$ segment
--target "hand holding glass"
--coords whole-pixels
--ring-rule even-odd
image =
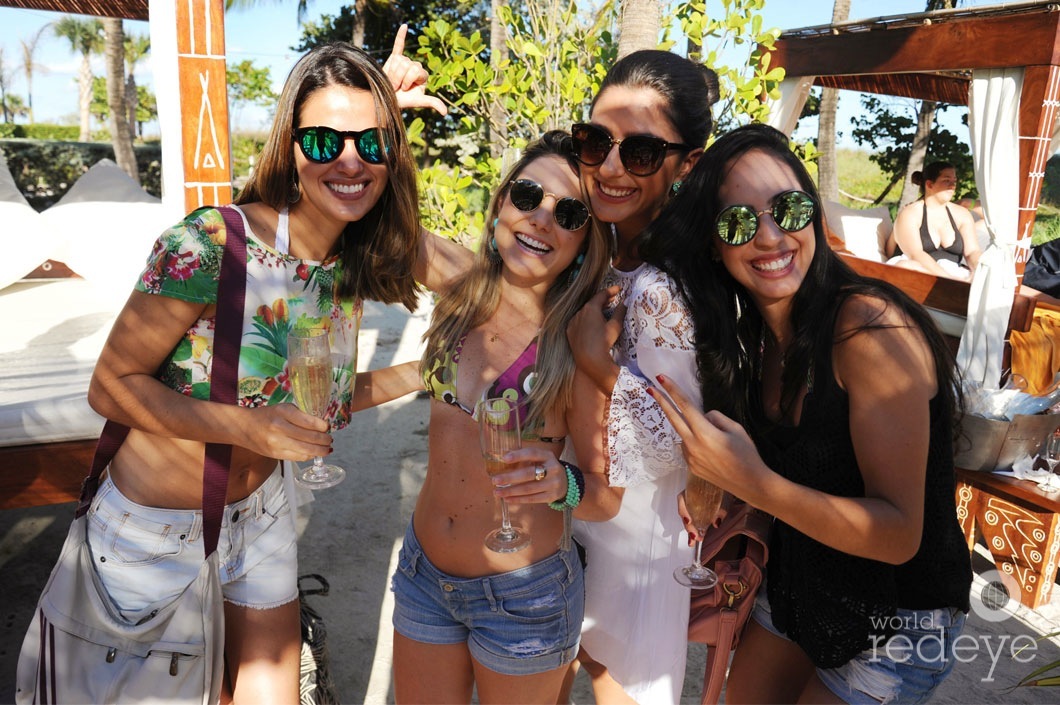
[[[288,335],[288,367],[292,390],[299,410],[319,418],[325,418],[331,399],[333,372],[328,331],[324,329],[295,329]],[[345,469],[324,462],[323,457],[314,457],[312,466],[295,471],[295,479],[300,485],[315,490],[334,486],[345,478]]]
[[[479,424],[481,448],[488,474],[492,476],[505,471],[511,467],[502,459],[507,452],[521,447],[521,430],[518,406],[505,398],[492,398],[479,401],[476,405],[476,414]],[[502,553],[515,552],[523,549],[530,545],[532,538],[519,527],[511,525],[507,504],[503,498],[499,498],[502,518],[502,526],[486,535],[485,544],[492,551]]]
[[[685,504],[697,533],[701,537],[706,533],[719,510],[723,496],[723,490],[693,474],[688,475],[685,492]],[[696,542],[694,561],[691,565],[677,568],[674,572],[674,579],[682,585],[694,589],[705,589],[713,587],[717,582],[717,576],[714,571],[702,565],[701,561],[702,539]]]

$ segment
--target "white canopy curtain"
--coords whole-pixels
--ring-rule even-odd
[[[1019,145],[1018,140],[1019,104],[1024,72],[1022,68],[973,70],[969,101],[969,122],[975,177],[991,242],[982,254],[971,284],[966,325],[961,340],[957,360],[966,382],[988,389],[997,389],[1001,380],[1003,348],[1016,287],[1014,258],[1016,246],[1029,246],[1029,242],[1017,243],[1019,184]]]
[[[779,89],[781,94],[779,98],[770,103],[770,114],[767,124],[778,129],[790,136],[794,129],[815,80],[815,76],[801,76],[783,79]]]

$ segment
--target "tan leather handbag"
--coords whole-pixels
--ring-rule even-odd
[[[708,532],[701,550],[701,560],[719,576],[714,589],[692,591],[688,637],[690,641],[708,644],[705,669],[702,705],[718,703],[725,677],[731,651],[735,648],[752,611],[757,592],[762,585],[768,552],[768,540],[771,518],[741,502],[736,502],[719,527],[713,528]]]

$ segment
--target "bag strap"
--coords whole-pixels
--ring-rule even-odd
[[[726,679],[726,674],[733,643],[736,635],[739,613],[733,609],[721,609],[718,613],[718,641],[715,647],[707,649],[705,668],[705,685],[700,705],[716,705],[719,701],[722,687]],[[729,644],[730,648],[723,648],[722,644]]]
[[[226,236],[218,287],[210,401],[235,404],[237,397],[238,357],[240,348],[246,285],[246,238],[242,217],[236,209],[227,206],[218,208],[225,222]],[[209,556],[217,547],[223,509],[225,502],[231,451],[231,445],[210,443],[206,445],[204,461],[203,510],[203,531],[205,555]],[[84,479],[75,518],[79,518],[87,512],[98,489],[100,475],[113,459],[129,432],[129,427],[107,419],[96,447],[89,475]]]
[[[746,503],[738,502],[731,508],[721,525],[708,531],[701,549],[701,561],[705,563],[716,556],[731,538],[741,536],[745,538],[743,555],[753,560],[757,566],[765,566],[768,555],[768,539],[771,520],[768,516],[754,510]],[[733,644],[737,633],[739,618],[738,610],[733,609],[718,609],[718,638],[715,647],[707,650],[705,669],[705,682],[701,705],[716,705],[719,701]]]

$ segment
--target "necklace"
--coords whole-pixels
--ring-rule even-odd
[[[503,336],[505,336],[513,330],[528,321],[525,318],[516,322],[516,323],[504,330],[488,334],[488,343],[494,343]]]

